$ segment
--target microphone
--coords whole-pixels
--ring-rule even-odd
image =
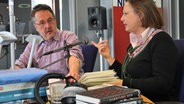
[[[82,41],[75,42],[73,43],[60,48],[52,50],[53,51],[49,51],[41,55],[40,58],[45,55],[48,55],[59,51],[68,49],[74,47],[74,46],[82,44],[85,45],[89,43],[89,39],[88,38],[83,36],[82,39],[83,37]]]

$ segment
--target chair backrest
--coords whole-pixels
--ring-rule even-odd
[[[84,69],[84,72],[93,72],[93,70],[95,63],[98,49],[94,46],[92,45],[81,45],[82,51],[84,58],[84,64],[82,68]]]
[[[179,60],[177,66],[177,70],[176,74],[177,80],[176,79],[177,82],[176,83],[178,91],[178,99],[180,102],[184,102],[184,39],[179,39],[181,40],[174,40],[174,41],[179,53]]]

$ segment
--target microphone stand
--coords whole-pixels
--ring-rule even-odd
[[[103,35],[103,30],[96,30],[96,34],[98,38],[99,36],[99,41],[102,41]],[[103,57],[104,56],[100,55],[100,71],[103,71],[104,68],[103,63]]]
[[[66,49],[65,47],[64,51],[68,52],[67,53],[64,58],[59,59],[41,68],[42,69],[43,69],[58,62],[65,59],[70,57],[70,55],[69,48]]]

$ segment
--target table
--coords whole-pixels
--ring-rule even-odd
[[[145,102],[149,104],[156,104],[153,102],[149,99],[143,95],[141,95],[141,97],[143,100]]]

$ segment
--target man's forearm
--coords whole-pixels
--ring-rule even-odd
[[[81,64],[80,59],[79,59],[75,56],[71,56],[69,59],[69,72],[72,73],[70,72],[75,73],[79,73],[80,68]]]

